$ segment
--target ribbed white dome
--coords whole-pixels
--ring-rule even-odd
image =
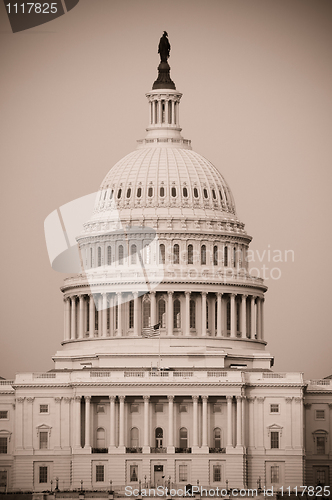
[[[106,209],[113,197],[118,209],[159,207],[199,209],[217,211],[224,219],[235,214],[235,206],[232,194],[225,180],[218,170],[206,159],[190,149],[179,148],[172,144],[167,146],[159,145],[154,147],[146,146],[129,154],[115,164],[106,176],[99,190],[104,193],[97,201],[95,208],[95,213]]]

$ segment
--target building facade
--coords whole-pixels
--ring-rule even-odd
[[[250,275],[246,257],[251,239],[237,216],[233,197],[229,187],[217,168],[191,149],[190,141],[182,137],[179,122],[180,93],[171,79],[165,54],[158,68],[158,77],[148,95],[149,119],[146,138],[138,142],[138,148],[117,163],[106,176],[98,193],[92,215],[77,238],[82,272],[66,279],[62,288],[64,300],[64,340],[54,359],[54,369],[46,373],[18,374],[14,381],[0,380],[0,489],[44,491],[56,486],[62,490],[111,488],[121,491],[126,487],[199,484],[204,487],[250,488],[330,484],[332,464],[332,380],[304,382],[301,373],[277,373],[272,371],[273,357],[267,352],[264,337],[264,295],[267,289],[262,280]]]

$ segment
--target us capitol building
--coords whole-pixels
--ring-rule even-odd
[[[332,477],[332,379],[304,381],[301,373],[277,373],[272,370],[273,358],[267,350],[264,335],[264,295],[267,289],[262,279],[251,277],[246,257],[251,240],[237,214],[231,190],[218,169],[191,148],[190,141],[182,137],[179,122],[180,93],[171,79],[168,61],[170,46],[165,32],[159,44],[160,61],[157,80],[148,94],[149,122],[145,139],[138,141],[138,148],[114,165],[101,184],[92,215],[77,238],[83,271],[65,280],[62,288],[65,315],[63,343],[54,358],[54,369],[46,373],[20,373],[12,381],[0,379],[0,491],[32,490],[37,492],[57,488],[61,490],[106,490],[112,488],[121,494],[125,487],[169,485],[179,487],[189,484],[213,487],[245,488],[314,485],[330,485]]]

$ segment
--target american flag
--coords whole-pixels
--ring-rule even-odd
[[[157,337],[160,335],[160,331],[159,329],[160,325],[159,323],[153,326],[146,327],[142,329],[142,337],[145,338],[152,338]]]

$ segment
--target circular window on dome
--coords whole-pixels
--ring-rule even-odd
[[[205,197],[207,200],[208,196],[208,192],[206,188],[205,187],[203,191],[204,195],[204,199]]]
[[[121,187],[118,191],[117,196],[118,199],[122,198],[121,197],[122,191]]]
[[[137,197],[140,198],[142,194],[142,189],[139,187],[137,190]]]
[[[131,194],[131,188],[128,188],[127,191],[127,198],[130,198]]]
[[[172,197],[176,197],[176,188],[174,187],[172,187],[171,194],[172,192]]]
[[[163,197],[165,196],[165,191],[164,187],[160,187],[160,196]]]
[[[197,198],[199,197],[198,191],[196,187],[194,189],[194,197]]]
[[[212,191],[213,199],[216,200],[216,193],[214,189]]]
[[[154,188],[150,187],[148,189],[148,197],[152,197],[153,195],[153,189]]]
[[[186,187],[184,187],[183,190],[183,195],[186,199],[188,196],[188,191]]]

